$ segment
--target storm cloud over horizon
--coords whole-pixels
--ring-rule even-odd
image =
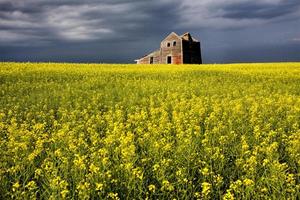
[[[123,63],[132,63],[134,59],[138,58],[158,48],[161,40],[173,31],[179,34],[189,32],[201,42],[204,63],[255,62],[300,61],[300,0],[204,0],[199,1],[189,0],[150,0],[146,1],[134,0],[84,0],[0,0],[0,61],[90,62]]]

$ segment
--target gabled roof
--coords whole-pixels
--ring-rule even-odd
[[[192,35],[188,32],[185,33],[181,35],[176,34],[178,33],[172,32],[166,37],[164,37],[166,38],[161,41],[164,41],[168,38],[173,35],[179,38],[180,39],[187,41],[199,42],[198,40],[191,36]]]
[[[163,39],[162,42],[166,40],[171,36],[173,35],[179,39],[181,39],[181,37],[177,34],[175,32],[171,32],[168,36]]]
[[[180,36],[181,38],[189,36],[191,36],[189,32],[187,32],[181,35]]]
[[[180,37],[177,33],[173,32],[172,32],[168,35],[170,35],[174,34],[175,36]]]
[[[145,55],[140,58],[135,60],[136,61],[140,60],[148,56],[150,56],[156,53],[160,52],[160,49],[158,49],[154,51]]]
[[[199,42],[198,40],[191,36],[192,35],[188,32],[185,33],[179,36],[177,33],[173,32],[171,32],[166,38],[162,40],[162,42],[166,40],[166,39],[172,35],[174,35],[180,39],[183,40],[188,41]],[[160,52],[160,49],[158,49],[150,53],[145,55],[139,59],[134,60],[136,61],[140,60],[148,56],[150,56],[156,53]]]
[[[195,42],[200,42],[198,40],[191,36],[192,35],[188,32],[185,33],[180,36],[180,38],[187,41],[191,40]]]

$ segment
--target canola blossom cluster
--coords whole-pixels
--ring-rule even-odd
[[[219,65],[134,65],[27,63],[0,63],[0,199],[225,199],[300,199],[300,63],[237,64]]]

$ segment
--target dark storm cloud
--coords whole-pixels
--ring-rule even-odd
[[[35,61],[62,61],[85,62],[130,62],[150,51],[158,48],[160,42],[169,32],[174,31],[180,34],[187,31],[191,32],[202,41],[204,61],[211,62],[233,62],[241,59],[246,60],[259,61],[261,51],[253,49],[262,49],[262,43],[265,49],[271,49],[281,45],[286,50],[284,55],[291,54],[290,60],[300,60],[300,56],[293,53],[299,44],[300,30],[299,26],[300,20],[299,0],[218,0],[214,1],[208,0],[195,1],[191,0],[154,0],[148,1],[132,0],[27,0],[0,0],[0,60]],[[275,60],[281,57],[282,52],[274,50],[266,57]],[[249,49],[247,54],[237,54],[238,50],[245,51]],[[229,56],[228,52],[233,52]]]
[[[2,43],[8,42],[13,45],[14,42],[19,43],[20,40],[27,40],[28,36],[36,38],[35,43],[58,40],[67,41],[102,40],[124,38],[132,38],[143,33],[150,35],[154,33],[160,34],[164,27],[169,27],[170,31],[173,27],[169,24],[165,24],[163,19],[168,19],[175,26],[177,18],[176,12],[179,7],[171,4],[171,1],[152,1],[150,7],[147,2],[135,1],[100,1],[102,2],[90,0],[88,1],[30,1],[25,4],[21,1],[9,2],[2,2],[0,12],[0,27],[2,30]]]
[[[287,15],[289,15],[298,11],[299,11],[299,4],[300,6],[299,0],[281,0],[283,1],[276,2],[274,3],[262,1],[258,1],[236,2],[223,6],[222,9],[225,12],[222,16],[226,18],[239,19],[269,19],[281,17]]]

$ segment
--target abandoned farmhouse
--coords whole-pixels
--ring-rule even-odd
[[[139,59],[135,60],[138,64],[202,64],[200,42],[191,36],[188,32],[180,36],[173,32],[167,36],[161,43],[159,49]]]

